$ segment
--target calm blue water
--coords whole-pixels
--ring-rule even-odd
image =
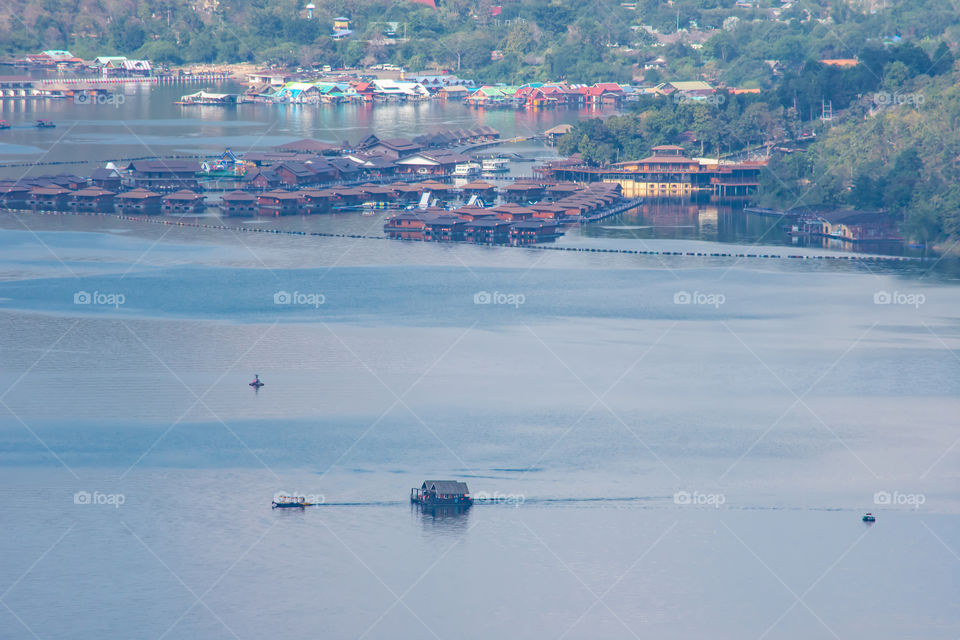
[[[0,637],[295,638],[688,637],[735,638],[955,638],[959,622],[957,572],[960,531],[956,417],[960,402],[960,289],[939,267],[627,256],[308,237],[234,235],[95,218],[4,214],[0,224],[0,487],[4,510],[0,541]],[[428,478],[463,478],[474,491],[502,498],[461,515],[418,513],[407,502],[409,488]],[[572,234],[565,243],[684,250],[717,247],[699,241],[600,239]],[[300,512],[270,511],[277,492],[301,493],[325,504]],[[275,304],[277,292],[302,295],[323,304]],[[267,383],[257,394],[246,385],[255,372]],[[878,513],[875,526],[859,522],[864,511]],[[357,215],[351,225],[377,224]],[[676,304],[683,293],[699,304]]]

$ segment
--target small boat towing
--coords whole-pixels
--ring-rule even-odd
[[[876,521],[875,516],[871,513],[867,513],[862,517],[862,521],[868,523],[872,523]]]
[[[272,508],[304,508],[310,506],[318,506],[319,503],[313,503],[307,502],[305,497],[293,496],[277,496],[275,500],[272,501]]]
[[[38,119],[35,123],[35,127],[40,128],[53,128],[56,126],[52,121],[44,119]]]

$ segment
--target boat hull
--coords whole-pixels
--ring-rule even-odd
[[[466,498],[464,499],[410,499],[413,503],[425,506],[440,506],[463,507],[470,507],[473,503],[472,498]]]

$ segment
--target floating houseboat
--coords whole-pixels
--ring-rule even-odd
[[[116,206],[122,211],[127,212],[133,212],[154,213],[159,212],[162,202],[162,194],[144,189],[133,189],[133,190],[117,195],[115,199]]]
[[[162,209],[166,212],[195,212],[203,210],[205,206],[204,195],[188,190],[180,190],[162,197]]]
[[[221,195],[219,206],[222,212],[227,215],[254,215],[257,211],[257,198],[255,195],[241,191],[234,191]]]
[[[64,188],[54,185],[49,186],[39,186],[35,187],[30,190],[30,201],[33,206],[44,209],[61,210],[65,210],[73,192],[69,189]]]
[[[411,502],[422,505],[431,506],[450,506],[469,507],[473,502],[467,484],[462,482],[449,480],[426,480],[419,488],[415,487],[411,489]]]
[[[175,104],[183,106],[191,106],[195,105],[204,106],[234,106],[237,102],[237,96],[232,94],[214,93],[201,90],[195,93],[182,96]]]
[[[257,200],[260,215],[275,215],[294,214],[298,213],[300,202],[300,195],[296,192],[287,191],[278,189],[258,195]]]
[[[31,188],[20,185],[5,185],[0,187],[0,201],[6,208],[19,208],[25,206],[31,200]]]
[[[72,192],[72,200],[69,205],[79,211],[105,211],[112,210],[116,193],[112,191],[96,186],[92,186]]]

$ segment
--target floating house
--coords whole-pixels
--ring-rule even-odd
[[[294,81],[286,83],[275,91],[264,95],[269,102],[304,104],[337,103],[345,96],[353,94],[355,90],[347,83],[341,83],[314,81]]]
[[[67,50],[47,50],[37,54],[27,54],[23,59],[15,61],[15,65],[20,66],[65,69],[73,69],[78,68],[84,65],[84,60],[75,56]]]
[[[375,98],[380,98],[395,101],[402,101],[412,99],[425,99],[430,98],[431,94],[429,90],[422,84],[418,82],[402,81],[387,79],[377,79],[373,81]]]
[[[257,204],[260,210],[259,213],[266,215],[277,215],[294,214],[298,212],[300,201],[299,193],[277,189],[257,196]]]
[[[65,210],[68,202],[73,191],[57,186],[35,186],[30,191],[30,203],[34,206],[38,208],[57,210]]]
[[[463,193],[468,196],[472,196],[475,195],[485,199],[492,199],[496,193],[496,186],[488,182],[482,181],[473,181],[462,185],[460,188]]]
[[[464,239],[469,242],[484,244],[505,244],[509,241],[511,228],[513,223],[504,220],[483,218],[466,223],[464,227]]]
[[[557,224],[550,221],[531,220],[516,223],[511,226],[510,233],[510,244],[518,246],[538,243],[550,239],[554,239],[560,235]]]
[[[254,215],[257,211],[257,196],[243,191],[233,191],[222,195],[220,201],[219,207],[224,214],[231,215]]]
[[[135,212],[150,213],[159,212],[162,201],[162,194],[145,189],[139,188],[117,195],[115,199],[116,206],[121,210],[125,212]]]
[[[849,242],[892,241],[902,242],[903,239],[898,231],[896,220],[889,215],[880,211],[834,210],[830,211],[818,211],[805,215],[801,220],[804,230],[814,235]]]
[[[0,203],[7,208],[18,208],[25,205],[30,199],[30,188],[24,185],[10,184],[0,185]]]
[[[106,77],[149,77],[152,73],[152,65],[148,60],[140,59],[129,59],[124,56],[99,56],[92,62],[92,67]]]
[[[419,488],[415,487],[411,489],[411,502],[423,505],[434,506],[454,506],[469,507],[473,501],[466,483],[448,480],[426,480]]]
[[[203,210],[205,207],[204,195],[188,190],[180,190],[173,193],[163,196],[161,208],[166,212],[194,212]]]
[[[504,199],[514,202],[524,202],[540,198],[543,193],[543,188],[541,184],[522,182],[516,182],[506,186],[501,189]]]
[[[72,192],[72,200],[69,205],[75,209],[81,211],[103,211],[112,209],[116,193],[112,191],[96,186],[92,186]]]
[[[234,106],[237,102],[237,96],[233,94],[217,93],[213,93],[202,90],[191,94],[182,96],[176,104],[190,106]]]
[[[248,74],[247,79],[248,85],[252,87],[280,87],[292,80],[294,76],[290,73],[279,71],[259,71]]]
[[[470,88],[460,85],[455,85],[451,86],[445,86],[438,89],[436,95],[443,100],[462,100],[468,96],[471,92]]]

